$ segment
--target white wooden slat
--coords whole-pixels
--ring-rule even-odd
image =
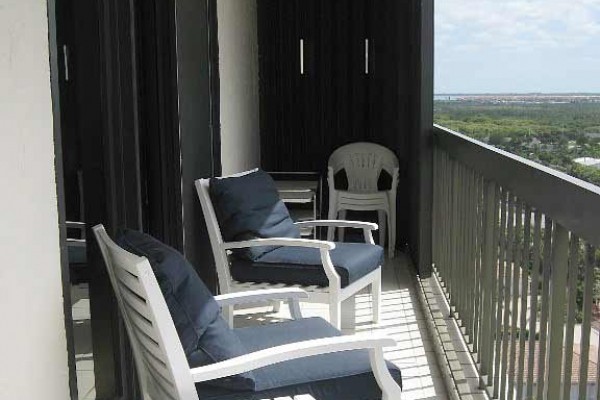
[[[117,279],[131,291],[141,297],[144,297],[144,293],[143,288],[140,282],[138,277],[132,274],[128,271],[122,268],[115,268],[115,274]]]
[[[162,362],[158,362],[150,353],[144,352],[143,356],[146,367],[150,369],[152,373],[156,378],[160,378],[160,380],[164,387],[174,389],[175,385],[173,381],[173,377],[168,369]]]
[[[126,290],[120,290],[121,296],[124,302],[132,309],[137,313],[145,318],[150,321],[153,319],[153,318],[144,300],[140,298],[140,297],[125,289]],[[119,284],[120,287],[123,288],[120,283]]]
[[[140,331],[153,341],[159,344],[158,334],[153,326],[151,321],[148,320],[144,317],[134,312],[130,314],[130,320],[136,330],[136,331]]]
[[[143,349],[141,350],[152,354],[153,357],[157,359],[166,364],[168,364],[164,353],[159,344],[138,330],[135,330],[136,337],[138,338],[139,344]]]
[[[178,400],[178,396],[175,388],[172,382],[166,379],[162,376],[150,365],[146,362],[144,362],[148,379],[151,380],[153,385],[157,389],[164,395],[173,400]]]
[[[157,398],[163,400],[178,400],[176,396],[174,397],[167,388],[160,385],[149,372],[146,372],[147,377],[146,378],[147,383],[148,381],[148,385],[149,393],[152,399]]]

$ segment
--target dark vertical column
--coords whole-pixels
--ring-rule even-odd
[[[216,274],[214,268],[214,262],[199,200],[194,187],[194,181],[199,178],[214,176],[220,167],[214,157],[218,131],[213,131],[212,126],[213,107],[218,107],[218,102],[211,102],[211,75],[209,52],[211,38],[216,41],[216,8],[214,4],[209,8],[206,0],[177,0],[175,5],[177,52],[179,123],[181,162],[181,191],[183,230],[183,247],[186,256],[195,267],[201,278],[211,287],[216,288]],[[219,73],[213,69],[211,73]]]
[[[73,9],[76,41],[73,52],[74,62],[73,78],[77,85],[78,129],[81,138],[86,222],[91,226],[102,222],[113,236],[119,227],[141,229],[142,214],[141,205],[141,183],[138,146],[137,83],[134,32],[133,8],[131,1],[103,0],[73,1]],[[125,341],[125,334],[102,259],[92,234],[88,232],[88,267],[90,271],[90,294],[96,393],[98,399],[111,399],[123,396],[135,400],[134,377],[130,354]]]
[[[368,111],[366,140],[382,144],[395,152],[400,162],[400,171],[397,201],[397,246],[403,246],[409,240],[409,196],[410,182],[408,176],[408,168],[410,153],[409,140],[413,127],[414,116],[411,109],[413,85],[411,73],[411,66],[414,61],[411,54],[412,43],[411,30],[411,2],[404,2],[393,0],[382,0],[375,2],[368,2],[367,15],[367,34],[370,39],[370,72],[368,78],[368,89],[367,100],[364,106]]]
[[[137,49],[140,68],[138,70],[139,76],[140,154],[142,166],[142,189],[144,209],[144,230],[153,236],[179,250],[183,250],[183,237],[181,203],[181,182],[179,136],[177,92],[177,69],[175,23],[175,0],[135,0],[137,31]]]
[[[60,73],[60,66],[65,66],[59,62],[59,54],[67,35],[65,32],[61,32],[58,27],[68,14],[68,5],[61,1],[49,0],[48,5],[49,39],[51,84],[54,130],[55,172],[56,179],[60,243],[62,285],[64,301],[65,329],[68,356],[69,378],[70,396],[71,400],[77,400],[78,396],[73,328],[71,290],[67,248],[66,243],[66,228],[65,219],[67,214],[65,201],[64,174],[62,143],[62,134],[63,130],[61,101],[63,96],[64,88],[61,88],[61,80],[64,81],[64,75]]]
[[[432,259],[432,225],[433,185],[433,80],[434,46],[434,0],[413,0],[411,21],[414,21],[411,41],[413,45],[412,68],[413,95],[411,109],[415,119],[410,138],[411,159],[409,168],[410,180],[410,242],[411,255],[421,274],[425,276],[431,275]]]

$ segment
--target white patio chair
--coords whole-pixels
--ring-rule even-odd
[[[340,330],[342,326],[347,329],[353,329],[355,322],[355,294],[365,288],[369,287],[372,297],[373,322],[378,324],[380,317],[381,289],[381,266],[346,287],[342,287],[341,278],[334,265],[330,256],[330,251],[336,247],[335,242],[309,239],[291,238],[264,238],[235,242],[225,242],[222,235],[221,230],[209,192],[210,179],[200,179],[195,182],[202,207],[215,260],[218,277],[220,292],[224,294],[240,292],[257,289],[264,289],[288,287],[300,287],[310,295],[306,301],[317,303],[324,303],[329,305],[330,323]],[[232,278],[229,256],[233,249],[272,246],[294,247],[316,249],[320,251],[321,263],[328,280],[328,285],[324,287],[313,285],[308,286],[279,283],[266,283],[259,280],[255,282],[240,282]],[[295,222],[297,227],[336,227],[357,228],[363,231],[365,242],[374,245],[372,231],[377,229],[377,224],[351,221],[329,220],[316,220],[304,222]],[[223,312],[232,327],[233,321],[233,306]],[[239,177],[258,171],[254,170],[221,178]]]
[[[399,176],[399,161],[395,154],[390,150],[378,144],[361,142],[346,145],[339,148],[330,156],[328,163],[329,209],[328,217],[331,221],[338,218],[345,219],[347,210],[364,211],[378,211],[379,223],[379,242],[383,247],[386,237],[386,228],[388,233],[388,251],[391,258],[395,256],[396,230],[396,199]],[[392,177],[392,184],[390,189],[386,191],[378,191],[378,181],[382,170],[387,172]],[[348,190],[335,189],[334,177],[341,170],[345,171],[348,182]],[[328,228],[328,240],[334,240],[334,228]],[[340,237],[343,241],[343,227],[340,232]]]
[[[131,343],[138,376],[144,400],[168,399],[173,400],[200,400],[195,384],[251,371],[274,364],[316,355],[363,349],[368,350],[373,373],[383,393],[383,400],[400,399],[401,391],[389,371],[383,356],[383,348],[395,345],[395,341],[390,338],[372,335],[339,336],[282,345],[254,352],[219,362],[195,368],[190,368],[168,308],[148,260],[125,251],[110,239],[102,225],[97,225],[93,230],[97,238]],[[214,297],[221,306],[250,303],[267,299],[288,300],[292,314],[296,318],[301,318],[298,301],[307,294],[297,288],[232,294]],[[296,400],[308,398],[297,395]]]

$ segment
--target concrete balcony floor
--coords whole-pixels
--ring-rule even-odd
[[[399,253],[395,259],[387,260],[383,272],[382,319],[376,326],[371,321],[371,306],[370,295],[366,293],[357,295],[356,304],[356,332],[375,332],[393,337],[398,342],[395,347],[386,349],[386,358],[397,365],[401,369],[403,377],[403,400],[448,399],[445,387],[437,365],[434,351],[417,295],[416,279],[413,271],[409,266],[408,258]],[[74,316],[77,353],[77,374],[80,400],[95,399],[93,364],[91,349],[91,338],[89,326],[89,303],[85,286],[81,285],[73,288],[74,297],[73,316]],[[236,311],[235,326],[242,326],[274,323],[290,318],[287,307],[281,307],[280,313],[272,313],[272,307],[254,307]],[[324,304],[312,304],[304,303],[301,308],[305,317],[319,317],[328,318],[328,307]]]

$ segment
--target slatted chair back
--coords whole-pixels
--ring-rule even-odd
[[[111,240],[102,225],[97,225],[93,230],[99,244],[130,340],[144,400],[199,400],[191,375],[189,366],[174,324],[155,276],[147,259],[132,254],[124,250]]]
[[[378,180],[382,170],[386,171],[392,178],[399,165],[399,161],[395,154],[390,150],[383,146],[374,143],[360,142],[345,145],[339,148],[331,155],[328,164],[330,184],[333,180],[333,176],[340,171],[344,170],[347,176],[348,182],[348,190],[352,192],[363,193],[376,192],[378,189]]]
[[[232,280],[229,268],[229,264],[227,252],[223,246],[224,242],[219,224],[213,204],[209,193],[210,183],[210,179],[198,179],[195,183],[205,219],[211,245],[215,259],[220,291],[222,293],[230,293]],[[238,177],[246,175],[257,171],[257,169],[252,170],[220,178]]]

